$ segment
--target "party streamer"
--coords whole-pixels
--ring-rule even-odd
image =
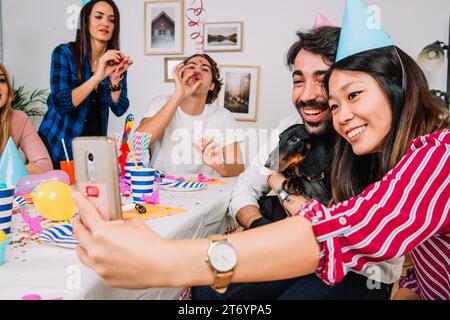
[[[203,50],[204,37],[202,29],[202,25],[206,20],[206,11],[204,8],[204,0],[193,0],[189,6],[186,10],[186,15],[188,26],[193,29],[190,34],[190,38],[195,41],[195,48],[198,52]]]

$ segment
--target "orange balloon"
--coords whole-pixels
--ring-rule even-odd
[[[33,193],[33,200],[36,210],[44,217],[52,221],[66,221],[71,219],[74,215],[76,210],[76,206],[72,196],[72,189],[65,183],[57,181],[51,181],[43,184],[36,188],[36,189]]]

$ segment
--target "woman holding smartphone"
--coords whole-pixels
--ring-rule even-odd
[[[39,129],[39,134],[49,150],[55,168],[60,168],[60,160],[66,160],[62,143],[63,138],[67,146],[70,159],[72,156],[71,139],[80,136],[105,136],[107,132],[109,110],[119,117],[125,113],[129,106],[127,91],[126,72],[133,61],[119,51],[120,15],[116,4],[111,0],[92,0],[85,5],[80,14],[80,23],[75,42],[62,44],[55,48],[52,55],[51,68],[51,93],[48,99],[48,110]]]
[[[292,201],[284,202],[285,207],[294,217],[255,229],[226,236],[218,235],[198,240],[169,240],[159,237],[142,222],[134,220],[111,223],[103,221],[91,203],[78,194],[74,196],[80,209],[81,221],[73,220],[74,230],[80,242],[77,253],[81,261],[101,275],[107,284],[117,287],[136,288],[211,284],[218,292],[223,293],[230,282],[252,282],[285,279],[316,273],[328,286],[338,283],[350,272],[372,274],[374,280],[383,275],[384,262],[411,253],[416,273],[416,288],[404,288],[412,298],[450,300],[450,209],[450,115],[430,93],[425,76],[413,59],[393,44],[391,40],[385,44],[373,46],[345,55],[331,67],[324,81],[333,117],[333,126],[339,135],[332,167],[332,187],[334,204],[328,208],[315,199],[308,201],[300,196],[290,195]],[[285,179],[280,173],[274,173],[269,178],[269,185],[276,191]],[[279,299],[295,299],[296,287],[294,283]],[[387,270],[384,282],[391,283],[396,280],[393,270]],[[339,47],[348,31],[343,24]],[[361,16],[366,16],[367,10],[363,6]],[[355,48],[355,41],[351,38],[350,47]]]

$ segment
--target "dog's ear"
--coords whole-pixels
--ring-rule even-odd
[[[326,172],[330,168],[333,155],[333,148],[329,144],[324,142],[319,139],[311,138],[311,147],[302,163],[301,174],[310,177],[315,177],[319,176],[322,172]]]

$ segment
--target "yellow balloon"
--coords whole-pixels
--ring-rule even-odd
[[[8,240],[8,238],[3,230],[0,230],[0,243],[4,242]]]
[[[57,181],[53,181],[42,184],[33,193],[33,202],[36,209],[42,216],[52,221],[65,221],[70,219],[75,215],[76,206],[72,197],[72,189],[65,183]]]

